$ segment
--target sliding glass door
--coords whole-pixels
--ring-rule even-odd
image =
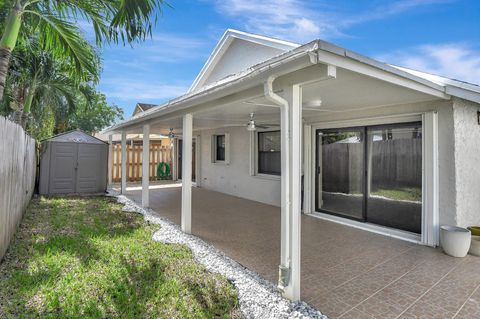
[[[412,123],[339,129],[317,130],[317,181],[316,209],[323,212],[417,233],[421,233],[422,191],[422,127],[421,122]]]
[[[367,221],[378,224],[421,234],[422,190],[422,128],[421,123],[411,123],[409,124],[402,124],[371,127],[367,128],[368,140],[368,155],[369,163],[368,168]]]
[[[338,215],[360,220],[364,220],[364,162],[365,134],[363,129],[351,128],[352,129],[326,130],[317,132],[317,201],[317,208],[332,214]]]

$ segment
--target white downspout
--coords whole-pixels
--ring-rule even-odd
[[[290,140],[289,117],[289,102],[277,94],[273,90],[273,83],[277,76],[271,76],[264,82],[264,93],[266,98],[270,101],[280,106],[281,118],[281,195],[281,234],[286,234],[281,236],[281,263],[279,271],[280,276],[278,286],[278,288],[283,292],[289,280],[285,276],[285,271],[287,277],[290,266],[290,261],[291,259],[289,246],[290,238],[290,203],[289,184],[290,180],[289,149]],[[286,280],[281,280],[283,277]]]
[[[294,255],[301,252],[292,250],[297,249],[291,246],[292,239],[296,239],[297,234],[299,237],[300,229],[295,235],[292,225],[296,228],[299,225],[293,225],[294,221],[292,219],[293,210],[292,205],[291,182],[295,182],[291,174],[295,174],[295,169],[291,170],[291,164],[297,167],[301,167],[301,163],[291,162],[290,155],[290,143],[292,136],[290,124],[290,106],[288,101],[273,91],[273,83],[280,74],[276,74],[268,77],[264,84],[264,94],[266,99],[274,103],[280,107],[281,117],[281,224],[281,263],[279,269],[279,278],[278,287],[287,298],[294,300],[300,298],[300,280],[299,276],[300,270],[300,256]],[[294,96],[293,106],[298,106],[301,112],[302,105],[301,96],[302,95],[301,86],[305,84],[329,79],[336,78],[336,67],[331,65],[327,65],[327,75],[323,78],[308,82],[296,83],[292,85]],[[312,65],[318,63],[318,55],[314,52],[310,52],[309,55]],[[298,198],[292,200],[298,205],[298,209],[300,209],[300,203]],[[295,269],[294,273],[292,273],[293,266]],[[293,261],[298,264],[292,265]],[[292,129],[298,129],[293,126]],[[292,244],[294,246],[298,244]]]

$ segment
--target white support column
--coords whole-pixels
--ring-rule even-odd
[[[142,207],[149,207],[149,186],[150,164],[150,125],[146,123],[143,127],[143,133],[142,166]]]
[[[423,115],[422,121],[423,123],[423,130],[422,134],[423,138],[422,143],[423,148],[422,155],[423,174],[422,191],[422,207],[423,211],[422,226],[422,243],[431,246],[435,246],[439,245],[439,181],[438,177],[439,173],[438,154],[438,116],[437,112],[428,112]]]
[[[276,77],[270,77],[264,84],[265,97],[269,100],[279,105],[281,112],[281,156],[281,248],[279,272],[279,282],[278,287],[282,292],[284,297],[294,301],[300,299],[301,233],[301,184],[302,162],[302,132],[303,128],[302,117],[302,89],[300,84],[296,84],[284,91],[286,96],[282,97],[274,93],[273,88],[273,82]]]
[[[290,239],[290,228],[289,224],[290,220],[290,168],[290,122],[289,105],[286,100],[284,104],[281,108],[281,231],[281,242],[280,246],[281,250],[280,257],[280,269],[279,288],[283,291],[283,295],[288,298],[291,298],[291,292],[288,287],[288,283],[290,279],[290,249],[289,245]]]
[[[197,187],[201,187],[202,178],[201,173],[201,135],[196,135],[195,138],[195,154],[192,155],[195,156],[195,186]],[[226,152],[226,158],[227,160],[227,155],[228,153],[226,149]],[[228,133],[227,135],[226,133],[226,141],[227,139]]]
[[[108,187],[111,187],[113,176],[113,168],[112,170],[113,162],[113,137],[111,133],[109,136],[108,134],[108,141],[109,145],[108,150]]]
[[[172,138],[174,139],[171,139],[171,156],[172,166],[171,170],[172,178],[173,181],[177,181],[178,179],[177,173],[178,171],[178,157],[177,146],[178,148],[177,142],[178,142],[176,138]]]
[[[182,162],[182,192],[181,215],[181,224],[182,230],[186,233],[191,233],[192,205],[192,151],[193,129],[193,119],[192,114],[185,114],[183,117],[183,139]]]
[[[127,170],[126,172],[127,167],[126,163],[127,159],[127,153],[126,138],[127,134],[124,130],[121,135],[121,192],[123,195],[126,191],[126,186],[127,180],[126,182],[127,176]]]
[[[304,147],[303,152],[303,180],[304,178],[303,188],[304,192],[303,197],[303,214],[311,214],[313,211],[311,203],[312,203],[311,196],[312,198],[312,169],[314,166],[312,163],[312,150],[311,125],[306,125],[305,123],[304,127],[303,142]]]
[[[292,103],[290,109],[290,131],[291,135],[290,142],[290,202],[291,207],[289,217],[289,242],[288,242],[291,260],[290,261],[290,280],[288,285],[285,289],[285,295],[292,300],[300,300],[301,270],[301,179],[302,157],[302,132],[303,128],[302,117],[302,89],[300,85],[293,85],[292,90]]]

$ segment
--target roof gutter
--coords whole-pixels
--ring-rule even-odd
[[[118,131],[161,115],[165,115],[175,111],[183,110],[195,104],[203,103],[216,98],[214,94],[228,95],[230,91],[235,91],[235,88],[248,88],[263,83],[261,81],[245,84],[250,80],[255,79],[265,74],[270,73],[274,74],[276,70],[282,67],[303,57],[309,56],[309,63],[312,63],[311,55],[318,49],[317,40],[281,55],[274,59],[256,65],[243,72],[238,74],[234,77],[227,78],[219,81],[201,91],[189,93],[181,97],[174,99],[163,105],[157,108],[147,110],[136,117],[112,126],[102,131],[102,134]],[[280,73],[288,73],[292,70],[288,70]]]
[[[307,56],[309,57],[309,62],[306,66],[317,63],[323,63],[334,66],[343,67],[343,63],[337,64],[337,60],[329,58],[325,59],[325,54],[332,54],[332,56],[346,58],[352,61],[358,62],[384,72],[392,73],[397,76],[421,84],[440,94],[445,94],[446,88],[419,77],[352,52],[341,48],[320,40],[316,40],[271,59],[258,64],[242,72],[219,81],[196,92],[190,92],[159,107],[148,110],[137,116],[132,119],[127,120],[103,130],[101,133],[107,133],[123,131],[130,127],[135,127],[142,122],[177,111],[182,111],[194,105],[202,104],[227,95],[262,84],[261,76],[267,77],[274,75],[278,77],[280,73],[286,73],[281,71],[281,67]],[[289,71],[295,71],[302,67],[297,65],[292,67]],[[257,81],[250,82],[252,79],[256,79]],[[442,98],[448,98],[447,95]]]

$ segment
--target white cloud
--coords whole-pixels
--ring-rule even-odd
[[[129,46],[118,45],[105,48],[105,54],[112,53],[115,57],[107,60],[108,63],[117,64],[138,68],[151,68],[152,63],[179,63],[188,60],[202,60],[207,54],[208,42],[202,39],[192,36],[188,36],[180,34],[173,34],[163,33],[146,40],[140,44],[136,44]]]
[[[262,1],[254,0],[218,0],[214,2],[217,10],[226,15],[244,20],[245,28],[249,31],[256,32],[282,38],[288,38],[303,41],[313,38],[320,33],[325,26],[315,21],[314,16],[309,11],[307,6],[299,0],[266,0]]]
[[[448,43],[446,44],[427,44],[404,50],[379,56],[376,58],[388,63],[430,73],[473,83],[480,84],[480,50],[465,43]]]
[[[117,99],[126,101],[147,102],[160,103],[166,100],[177,97],[183,94],[188,90],[189,86],[188,84],[179,82],[177,83],[137,79],[125,79],[127,78],[113,79],[108,79],[102,80],[102,92],[112,99]]]
[[[320,36],[327,39],[345,35],[345,31],[352,26],[370,21],[384,19],[419,7],[451,2],[456,0],[398,0],[387,5],[378,5],[374,7],[366,7],[360,11],[347,12],[325,0],[312,1],[296,0],[213,0],[218,12],[238,19],[248,31],[289,39],[301,42],[309,41]]]
[[[443,4],[448,3],[454,2],[457,0],[398,0],[400,1],[393,2],[387,5],[380,5],[375,7],[369,8],[362,12],[358,12],[349,16],[345,16],[341,24],[344,29],[353,25],[367,22],[377,20],[381,20],[389,17],[395,15],[401,14],[410,10],[416,9],[420,7]]]

